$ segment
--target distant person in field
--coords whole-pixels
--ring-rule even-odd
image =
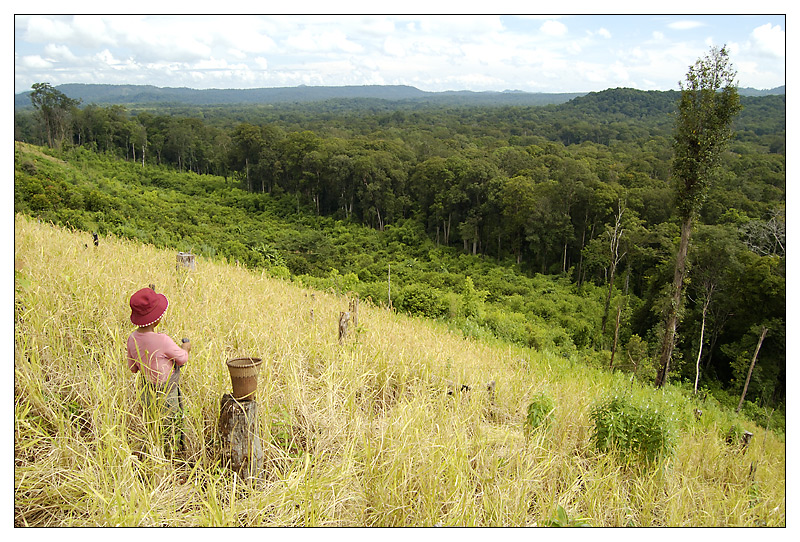
[[[173,444],[183,445],[183,436],[180,426],[182,415],[182,403],[179,382],[179,368],[187,363],[192,344],[186,340],[179,346],[165,333],[156,332],[155,329],[161,321],[169,304],[167,297],[156,292],[151,287],[141,289],[133,294],[130,300],[131,313],[130,320],[138,328],[132,332],[127,341],[127,360],[129,369],[134,373],[141,372],[143,377],[140,397],[144,406],[146,415],[160,411],[161,417],[166,418],[169,424],[165,429],[172,430]]]

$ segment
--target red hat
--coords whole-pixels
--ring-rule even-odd
[[[130,300],[131,312],[130,318],[132,323],[137,326],[142,327],[150,325],[158,321],[166,311],[168,304],[168,300],[165,295],[157,293],[152,288],[143,288],[132,295]]]

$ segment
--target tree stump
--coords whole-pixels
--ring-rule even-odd
[[[753,435],[754,434],[748,431],[745,431],[742,436],[741,443],[743,450],[746,450],[750,442]]]
[[[349,321],[351,316],[349,312],[341,312],[338,323],[338,331],[339,343],[343,344],[347,334]]]
[[[176,258],[176,270],[181,268],[185,268],[191,270],[195,270],[195,255],[190,253],[178,252]]]
[[[222,445],[223,460],[226,465],[243,479],[254,478],[258,476],[263,466],[264,454],[259,433],[258,401],[253,400],[237,401],[232,394],[223,394],[221,401],[220,417],[218,427]]]
[[[747,450],[749,444],[754,434],[748,431],[743,431],[741,435],[737,435],[736,427],[732,427],[729,431],[725,439],[727,444],[732,445],[739,444],[743,453]],[[739,437],[737,441],[737,436]]]
[[[349,304],[349,311],[352,316],[353,325],[356,329],[358,326],[358,313],[359,299],[357,296],[351,300]]]

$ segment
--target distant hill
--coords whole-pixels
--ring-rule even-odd
[[[647,117],[663,117],[674,111],[679,97],[679,91],[643,91],[630,88],[617,88],[594,92],[578,97],[566,104],[559,107],[563,109],[572,109],[587,114],[608,116],[612,117],[621,116],[630,119],[643,119]]]
[[[756,96],[779,95],[785,95],[785,85],[780,86],[772,89],[763,89],[761,90],[748,87],[742,88],[739,89],[739,94],[743,96]]]
[[[538,105],[559,104],[586,93],[533,93],[518,91],[488,92],[458,91],[432,92],[423,91],[411,86],[396,85],[342,86],[333,87],[323,86],[310,86],[246,89],[211,89],[201,90],[186,88],[157,87],[149,85],[122,85],[66,84],[54,87],[69,97],[81,100],[82,104],[113,105],[209,105],[232,104],[284,104],[318,102],[336,99],[373,99],[377,100],[462,105]],[[15,95],[15,110],[31,107],[30,90]]]
[[[655,122],[658,123],[669,122],[670,115],[675,112],[680,98],[680,91],[644,91],[628,88],[616,88],[597,92],[593,92],[575,98],[566,103],[558,105],[557,110],[576,113],[586,118],[601,119],[605,122],[619,121],[623,119]],[[739,89],[742,104],[747,106],[737,120],[737,124],[741,124],[752,115],[773,118],[785,118],[785,91],[785,86],[770,91],[758,91],[754,89]],[[785,129],[785,120],[782,125],[774,127],[774,133],[780,133]],[[774,111],[784,110],[783,115],[775,115]]]

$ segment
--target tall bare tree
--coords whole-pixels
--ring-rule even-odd
[[[617,266],[626,253],[625,251],[620,254],[620,244],[625,231],[622,223],[623,215],[626,209],[626,202],[619,198],[615,217],[614,226],[607,231],[609,239],[609,264],[608,279],[609,285],[606,297],[602,320],[601,333],[605,334],[606,327]]]

